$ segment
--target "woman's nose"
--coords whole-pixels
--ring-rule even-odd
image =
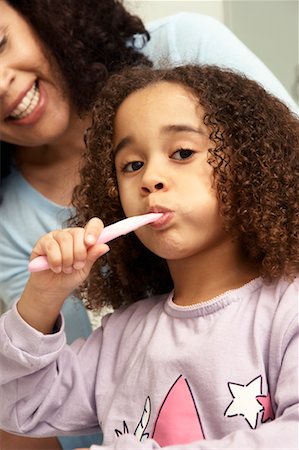
[[[0,96],[2,96],[6,94],[9,89],[15,78],[15,76],[14,71],[6,67],[2,67],[2,69],[0,64]]]

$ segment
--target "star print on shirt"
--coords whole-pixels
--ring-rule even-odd
[[[274,417],[274,412],[272,406],[269,392],[267,395],[263,396],[258,396],[256,397],[263,407],[263,410],[262,423],[268,422],[266,421],[270,420],[274,420],[275,416]]]
[[[270,419],[274,419],[274,415],[269,395],[265,396],[262,395],[262,376],[259,376],[245,385],[229,382],[228,386],[233,398],[233,399],[223,415],[227,417],[243,416],[253,430],[257,427],[259,413],[263,411],[262,423]]]

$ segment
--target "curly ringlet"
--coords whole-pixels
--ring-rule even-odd
[[[133,92],[154,83],[165,81],[179,84],[190,90],[205,112],[204,123],[210,131],[211,146],[208,159],[214,170],[214,184],[218,197],[225,228],[240,244],[247,257],[258,265],[262,276],[268,281],[282,276],[291,279],[298,273],[299,263],[298,228],[299,132],[299,119],[280,100],[268,93],[257,83],[228,69],[221,69],[215,66],[199,66],[189,65],[173,69],[155,70],[145,67],[126,69],[121,73],[112,76],[103,90],[94,108],[92,125],[86,135],[86,160],[81,172],[81,183],[74,191],[73,202],[77,212],[73,223],[82,226],[93,216],[99,216],[106,225],[125,217],[118,196],[113,150],[113,127],[116,111],[125,98]],[[117,308],[153,294],[159,294],[172,290],[173,284],[165,261],[149,252],[138,240],[133,233],[113,242],[109,253],[95,264],[88,281],[80,291],[89,308],[98,309],[104,304]]]

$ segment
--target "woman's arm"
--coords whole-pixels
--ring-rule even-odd
[[[247,76],[263,85],[266,89],[286,103],[294,112],[299,113],[298,106],[281,83],[260,59],[250,50],[223,24],[214,18],[206,15],[187,13],[181,13],[149,23],[147,27],[151,35],[151,39],[142,51],[157,65],[162,65],[168,62],[175,65],[179,65],[188,63],[217,65],[230,68]]]

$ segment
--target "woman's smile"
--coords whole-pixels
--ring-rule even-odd
[[[5,119],[6,122],[12,123],[15,125],[32,125],[36,123],[42,116],[46,108],[46,104],[47,96],[46,92],[41,83],[35,81],[32,86],[25,94],[17,104],[9,115]]]
[[[12,119],[16,120],[21,119],[29,115],[34,109],[38,103],[40,95],[39,93],[39,89],[37,83],[38,82],[35,82],[22,98],[21,100],[9,115],[6,119]]]

